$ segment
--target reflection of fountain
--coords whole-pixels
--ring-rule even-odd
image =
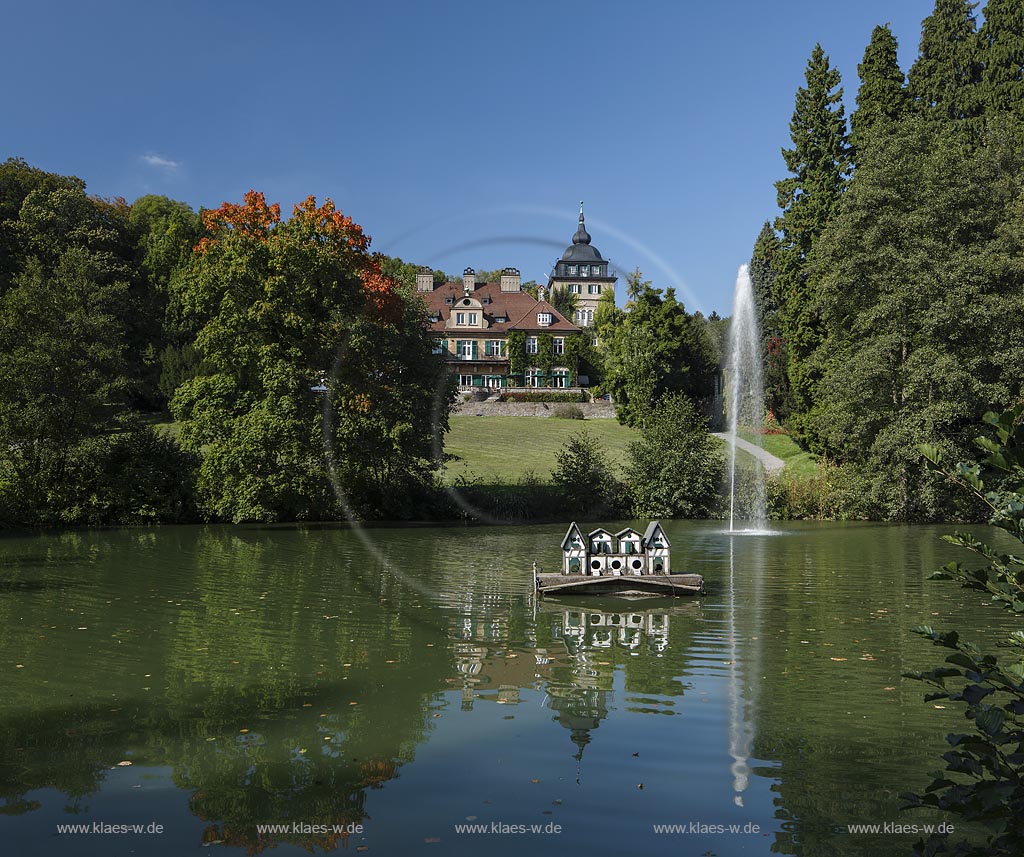
[[[760,671],[761,634],[758,622],[752,622],[750,628],[759,632],[751,636],[754,642],[746,664],[746,674],[752,678],[745,700],[741,690],[742,679],[739,670],[739,643],[737,626],[734,552],[737,544],[730,538],[729,553],[728,605],[729,683],[729,753],[733,760],[730,769],[733,778],[734,804],[743,807],[743,793],[747,788],[751,771],[748,761],[753,746],[755,726],[752,716],[756,701],[755,697]],[[751,555],[756,553],[756,561],[751,562],[752,556],[744,557],[744,568],[752,572],[747,578],[747,583],[752,584],[750,605],[752,614],[759,617],[764,541],[743,541]]]
[[[760,349],[760,338],[756,316],[752,286],[747,266],[743,265],[739,270],[736,281],[730,330],[729,395],[730,495],[730,533],[735,529],[737,483],[736,485],[736,444],[738,428],[740,424],[756,433],[762,428],[764,403]],[[764,530],[767,516],[764,467],[756,459],[753,464],[753,480],[748,515],[755,530]]]

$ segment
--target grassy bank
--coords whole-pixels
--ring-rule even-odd
[[[624,460],[627,443],[637,438],[637,432],[610,419],[572,420],[548,418],[484,416],[455,416],[450,419],[450,430],[445,439],[445,452],[458,457],[446,466],[445,481],[452,485],[459,477],[480,479],[485,482],[496,477],[506,481],[514,481],[531,471],[539,478],[546,481],[555,467],[557,451],[571,436],[585,429],[597,437],[605,447],[615,467],[619,468]]]

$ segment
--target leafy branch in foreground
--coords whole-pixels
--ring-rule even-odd
[[[923,794],[910,793],[902,796],[908,803],[905,808],[932,807],[980,824],[987,832],[984,844],[950,843],[947,835],[936,834],[915,846],[916,855],[1019,855],[1024,853],[1024,631],[1014,631],[1003,645],[1008,654],[996,657],[961,639],[956,631],[941,633],[926,626],[913,629],[938,646],[952,650],[944,665],[928,672],[905,673],[906,677],[923,681],[937,689],[925,697],[926,701],[945,699],[966,704],[965,717],[973,722],[973,731],[946,736],[952,749],[944,753],[945,772],[936,772]],[[1024,544],[1024,404],[1000,414],[988,413],[983,420],[992,427],[995,438],[981,437],[974,442],[984,454],[980,463],[962,464],[948,470],[935,446],[920,447],[928,467],[974,495],[989,510],[989,523]],[[935,579],[957,580],[966,588],[990,594],[992,600],[1018,615],[1024,614],[1024,556],[1000,552],[967,533],[957,533],[943,539],[975,553],[985,564],[969,569],[952,562],[931,576]]]

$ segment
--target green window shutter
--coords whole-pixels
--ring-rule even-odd
[[[478,340],[472,340],[472,357],[474,360],[478,359]]]

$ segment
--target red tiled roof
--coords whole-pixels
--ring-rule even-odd
[[[526,291],[502,292],[498,282],[479,284],[468,296],[482,302],[482,314],[490,326],[483,328],[446,328],[446,323],[450,316],[455,302],[464,296],[463,282],[448,282],[428,293],[419,293],[424,300],[430,315],[439,314],[440,320],[429,325],[432,331],[442,333],[457,330],[462,333],[503,333],[513,330],[532,332],[558,332],[571,333],[580,332],[580,328],[569,321],[546,301],[537,301]],[[552,324],[545,326],[538,325],[536,315],[540,312],[552,313]],[[507,322],[495,322],[495,318],[506,318]],[[445,298],[452,298],[453,304],[445,304]],[[484,297],[490,297],[491,303],[483,303]]]

